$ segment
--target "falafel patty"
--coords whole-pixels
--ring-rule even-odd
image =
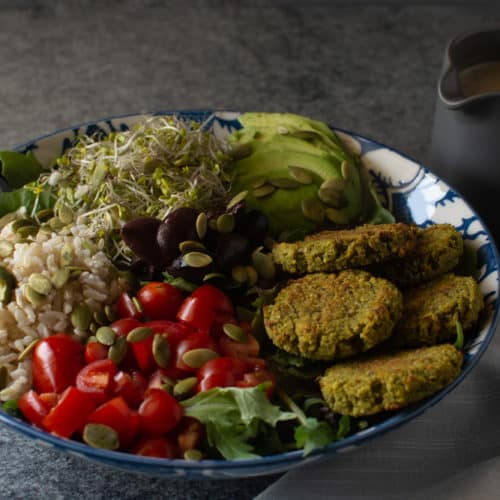
[[[459,375],[463,359],[462,353],[449,343],[442,345],[390,353],[368,355],[363,358],[341,362],[326,370],[325,374],[319,381],[321,391],[326,402],[334,412],[355,417],[371,415],[383,411],[396,410],[432,395],[448,385]]]
[[[283,270],[291,274],[301,274],[319,272],[328,272],[363,266],[397,257],[402,257],[414,249],[416,244],[416,226],[408,225],[401,223],[393,224],[365,225],[349,230],[322,231],[308,236],[303,240],[292,243],[279,243],[274,245],[272,252],[275,262],[281,266]]]
[[[423,229],[419,228],[417,232],[416,246],[414,250],[401,259],[393,260],[371,267],[370,271],[391,281],[401,287],[407,287],[423,283],[450,271],[456,267],[463,253],[463,241],[460,233],[450,224],[436,224]]]
[[[368,350],[389,337],[402,312],[402,294],[394,285],[384,279],[378,278],[363,270],[347,270],[336,274],[328,274],[320,273],[308,275],[292,281],[278,293],[273,303],[264,307],[264,324],[268,335],[276,346],[290,353],[312,359],[325,360],[344,358]]]
[[[479,314],[483,307],[483,298],[478,285],[472,277],[457,276],[450,273],[412,289],[406,290],[403,294],[403,315],[396,325],[395,330],[390,342],[400,347],[414,347],[426,345],[432,345],[448,341],[456,337],[456,322],[460,322],[464,331],[470,330],[477,323]]]

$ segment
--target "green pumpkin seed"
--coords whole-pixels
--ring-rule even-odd
[[[138,299],[137,297],[132,297],[132,299],[131,299],[137,311],[142,314],[143,313],[143,309],[142,305]]]
[[[325,189],[330,189],[342,192],[345,188],[346,184],[345,180],[339,177],[333,177],[326,179],[320,186],[320,190]]]
[[[208,226],[211,230],[216,231],[217,231],[217,224],[216,219],[212,219],[208,220]]]
[[[0,365],[0,390],[2,390],[7,386],[9,377],[9,372],[7,368],[7,367],[2,365],[1,367]]]
[[[201,241],[205,236],[207,231],[207,226],[208,222],[207,219],[207,215],[203,212],[201,212],[197,217],[195,225],[196,231],[197,234]]]
[[[180,252],[184,254],[189,252],[192,251],[204,250],[206,249],[203,243],[197,241],[191,240],[185,240],[179,244],[179,248]]]
[[[39,226],[35,225],[27,225],[19,228],[16,232],[17,235],[22,238],[26,238],[34,236],[38,233],[39,229]]]
[[[106,325],[108,324],[108,320],[106,315],[104,311],[102,309],[93,313],[93,319],[97,324],[101,326]]]
[[[246,332],[241,328],[237,325],[230,323],[224,323],[223,326],[223,330],[226,335],[233,340],[239,343],[246,343],[248,340],[248,336]]]
[[[197,384],[197,377],[188,377],[177,382],[173,387],[173,395],[177,397],[187,396],[193,392]]]
[[[254,317],[255,313],[249,309],[245,308],[241,306],[236,306],[236,316],[239,321],[242,321],[251,323]]]
[[[117,365],[121,363],[125,357],[127,352],[128,344],[125,337],[117,336],[114,343],[109,349],[108,354],[108,358],[112,360]]]
[[[273,178],[268,180],[269,184],[277,188],[284,189],[295,189],[299,187],[301,185],[297,180],[289,178],[284,177],[281,177],[277,178]]]
[[[213,260],[211,256],[205,253],[193,251],[186,254],[182,257],[185,264],[191,267],[198,268],[205,267],[212,263]]]
[[[235,195],[228,203],[226,208],[229,210],[244,200],[248,194],[248,190],[244,190]]]
[[[196,369],[201,367],[203,365],[209,360],[217,358],[218,354],[214,351],[210,349],[202,348],[196,348],[198,349],[193,349],[184,353],[181,359],[188,367]]]
[[[57,289],[61,289],[66,283],[69,280],[70,276],[70,272],[69,270],[65,268],[61,268],[61,269],[56,270],[51,279],[53,286]]]
[[[253,190],[253,193],[252,193],[255,198],[262,198],[266,197],[270,195],[274,192],[276,188],[270,184],[265,184]]]
[[[161,368],[165,368],[168,366],[171,356],[169,343],[162,334],[155,334],[153,339],[152,350],[153,356],[156,362]]]
[[[131,343],[135,343],[144,341],[151,336],[153,332],[152,328],[146,327],[136,327],[129,332],[126,337],[127,341]]]
[[[248,278],[248,274],[246,268],[243,266],[234,266],[231,271],[231,275],[234,281],[238,283],[244,283],[246,282]]]
[[[23,361],[29,357],[39,340],[40,339],[36,339],[32,341],[31,341],[19,355],[18,357],[18,361]]]
[[[84,330],[88,329],[92,320],[92,313],[89,308],[86,304],[78,304],[73,310],[70,316],[70,320],[72,324],[75,329]]]
[[[332,207],[339,209],[345,208],[348,203],[347,199],[343,193],[343,192],[333,188],[320,188],[318,192],[318,198],[326,204]]]
[[[12,287],[10,287],[8,283],[2,278],[0,278],[0,300],[3,304],[7,304],[11,300],[12,292]]]
[[[107,346],[111,346],[115,343],[116,337],[116,333],[111,327],[107,326],[101,326],[96,330],[95,335],[98,342],[102,344]]]
[[[34,290],[28,285],[27,285],[24,290],[24,294],[26,299],[35,307],[43,304],[46,300],[46,296],[41,294],[40,294]]]
[[[10,256],[13,252],[14,248],[14,244],[8,240],[4,239],[0,240],[0,257],[3,258]]]
[[[49,294],[52,289],[52,283],[50,279],[44,275],[39,273],[34,273],[29,276],[28,282],[29,286],[38,293],[45,296]]]
[[[251,155],[252,153],[252,148],[251,144],[245,143],[241,144],[239,144],[234,146],[228,153],[234,160],[237,160],[242,159]]]
[[[260,276],[265,279],[271,279],[275,276],[275,272],[276,272],[274,263],[270,255],[259,252],[254,252],[252,256],[252,262],[255,269]]]
[[[356,178],[357,171],[355,167],[352,162],[345,160],[344,160],[341,165],[341,173],[343,178],[346,182],[350,182]]]
[[[210,272],[212,273],[207,273],[203,278],[203,282],[205,282],[209,281],[213,279],[223,279],[227,277],[223,274],[218,272]]]
[[[85,425],[83,432],[83,441],[91,447],[109,450],[116,450],[120,446],[118,433],[113,428],[103,424],[91,423]]]
[[[255,268],[251,266],[245,266],[245,267],[247,274],[247,282],[249,286],[252,286],[256,284],[258,280],[258,274]]]
[[[89,343],[97,343],[98,341],[97,337],[94,335],[89,336],[86,340],[87,345]]]
[[[98,323],[92,322],[89,327],[89,332],[93,335],[95,335],[96,332],[99,327]]]
[[[67,225],[73,222],[74,218],[74,214],[72,210],[67,206],[63,204],[58,211],[58,216],[61,221],[64,225]]]
[[[53,217],[47,221],[47,223],[51,229],[55,232],[58,232],[65,227],[64,223],[58,218],[60,217]]]
[[[184,452],[183,457],[185,460],[192,461],[200,461],[203,457],[202,453],[200,450],[196,449],[189,449]]]
[[[59,264],[60,262],[61,267],[70,266],[73,261],[73,250],[71,246],[69,244],[65,243],[61,248],[60,259]]]
[[[290,174],[295,180],[301,184],[306,185],[313,183],[313,177],[310,171],[301,167],[290,165],[288,167]]]
[[[117,315],[115,309],[113,305],[108,304],[104,306],[104,311],[107,318],[109,322],[113,322],[117,319]]]
[[[160,377],[161,383],[162,381],[161,387],[168,392],[171,393],[173,392],[173,388],[175,385],[175,381],[171,379],[171,378],[165,375],[161,374]]]
[[[263,186],[267,183],[267,178],[263,177],[258,177],[251,183],[251,187],[255,189],[256,189]]]
[[[221,233],[229,233],[233,231],[235,224],[235,219],[234,215],[225,213],[219,216],[216,221],[217,226],[217,230]]]
[[[320,223],[323,222],[325,214],[323,205],[318,199],[314,198],[310,198],[308,199],[302,200],[301,205],[302,212],[305,218],[314,222]]]
[[[49,208],[47,209],[43,209],[38,212],[37,212],[36,216],[39,221],[42,222],[48,221],[50,219],[54,216],[54,210]]]
[[[12,230],[17,233],[20,228],[23,227],[28,226],[32,226],[36,225],[36,223],[33,219],[29,218],[22,218],[15,220],[12,224]]]
[[[325,214],[327,218],[327,219],[336,224],[345,225],[349,223],[350,221],[349,217],[344,213],[336,209],[332,208],[326,208],[325,210]]]

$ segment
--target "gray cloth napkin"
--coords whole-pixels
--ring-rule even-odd
[[[284,499],[288,500],[343,499],[408,499],[412,500],[459,499],[489,499],[500,498],[500,335],[498,329],[484,356],[462,383],[438,404],[416,419],[391,432],[353,450],[291,470],[259,495],[256,500]]]

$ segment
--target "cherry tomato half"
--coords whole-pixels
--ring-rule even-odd
[[[139,290],[137,294],[137,298],[142,306],[144,315],[152,319],[174,319],[177,312],[183,300],[182,292],[177,288],[167,283],[159,282],[150,282]]]
[[[144,325],[139,321],[132,318],[123,318],[113,322],[110,326],[118,336],[126,336],[131,330]]]
[[[251,334],[247,334],[247,342],[235,342],[226,335],[221,336],[218,343],[219,349],[222,355],[234,358],[244,359],[247,358],[258,358],[260,347],[256,338]]]
[[[133,454],[150,457],[166,458],[170,459],[175,458],[176,454],[175,446],[170,441],[164,437],[157,437],[141,438],[132,449]]]
[[[40,426],[44,418],[48,413],[50,408],[46,405],[36,392],[32,390],[29,390],[18,399],[18,406],[20,410],[26,418],[28,420],[32,423],[36,425]]]
[[[237,382],[236,385],[238,387],[245,388],[254,387],[261,384],[265,382],[270,382],[271,384],[269,388],[266,391],[268,398],[272,397],[273,392],[276,386],[276,379],[274,375],[270,372],[266,370],[257,370],[257,371],[244,374],[243,379]]]
[[[92,397],[97,404],[101,404],[108,400],[113,393],[114,383],[114,377],[117,372],[117,368],[114,362],[109,359],[95,361],[87,365],[80,370],[76,378],[76,387],[81,391],[86,393]]]
[[[128,373],[120,370],[114,377],[114,393],[119,396],[123,397],[123,398],[131,408],[137,408],[143,400],[144,394],[147,387],[147,380],[141,372],[135,370]]]
[[[146,393],[143,403],[140,406],[138,412],[141,418],[141,429],[142,433],[148,436],[158,436],[170,431],[177,425],[183,415],[183,408],[173,396],[161,389],[149,389]]]
[[[227,357],[220,357],[211,360],[206,363],[198,370],[197,375],[198,382],[197,387],[197,392],[206,391],[215,387],[225,387],[234,386],[236,382],[243,378],[244,374],[248,371],[248,367],[244,361],[238,359]]]
[[[127,292],[123,292],[119,297],[115,305],[117,314],[121,318],[131,318],[139,320],[142,316],[142,313]]]
[[[84,364],[83,352],[83,348],[79,341],[67,334],[63,333],[58,333],[37,342],[32,355],[32,366],[33,384],[36,391],[40,393],[45,392],[61,392],[74,383],[77,374]]]
[[[200,299],[218,314],[224,314],[231,317],[234,313],[234,307],[229,297],[223,292],[217,288],[209,284],[205,284],[195,290],[191,295],[191,297],[195,297]]]
[[[216,312],[210,305],[201,298],[190,296],[183,301],[177,313],[177,319],[192,326],[195,329],[205,332],[209,331],[216,317]]]
[[[108,352],[109,348],[106,346],[98,342],[88,342],[85,346],[84,357],[86,363],[91,363],[95,361],[106,359],[108,356]]]
[[[175,366],[179,369],[192,372],[196,372],[196,368],[189,367],[182,359],[183,355],[190,350],[202,348],[209,349],[218,352],[217,346],[215,342],[208,333],[200,331],[191,333],[178,343],[175,353]]]

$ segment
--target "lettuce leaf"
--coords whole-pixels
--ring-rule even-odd
[[[15,189],[20,188],[29,183],[37,180],[43,168],[31,151],[26,154],[12,151],[0,151],[0,155],[1,173],[9,185],[11,189]]]

